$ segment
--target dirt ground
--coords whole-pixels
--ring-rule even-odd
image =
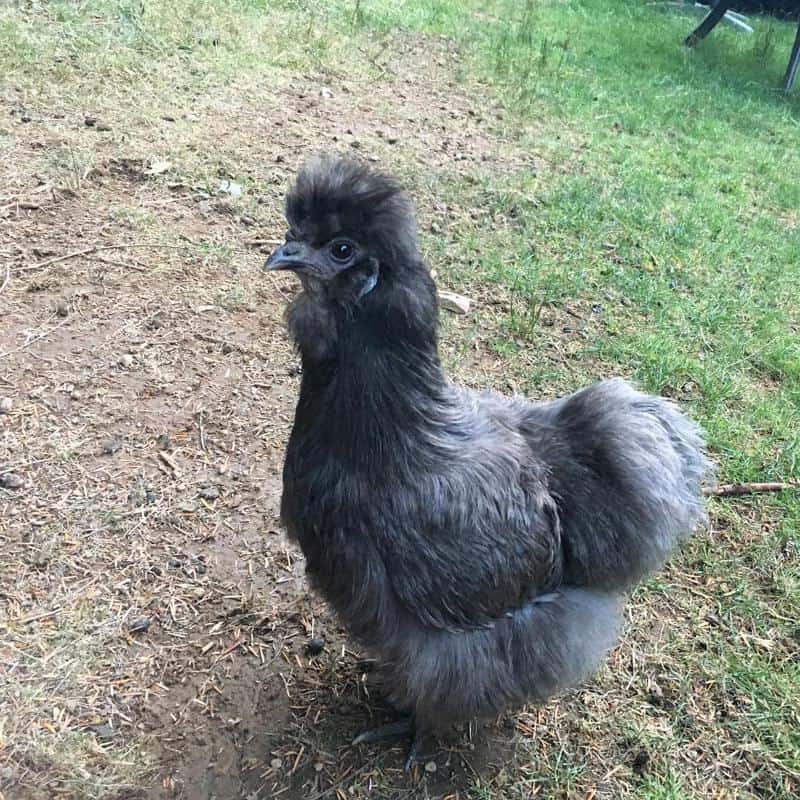
[[[498,130],[503,115],[445,77],[451,55],[445,43],[393,63],[394,81],[321,87],[312,75],[269,90],[247,88],[133,127],[123,112],[92,121],[83,109],[54,108],[7,94],[1,103],[15,137],[1,164],[0,393],[11,404],[0,418],[4,634],[0,657],[13,678],[12,709],[0,738],[12,745],[0,774],[5,800],[92,796],[126,798],[376,797],[377,782],[396,782],[403,797],[410,787],[401,774],[402,747],[372,751],[349,746],[353,733],[384,713],[369,668],[304,583],[302,556],[285,540],[277,517],[282,459],[297,390],[299,363],[283,329],[282,313],[294,285],[259,270],[267,252],[282,238],[281,194],[300,161],[317,148],[346,148],[388,162],[402,138],[403,162],[456,174],[482,167],[525,169],[533,160],[513,151]],[[430,763],[421,792],[441,795],[487,770],[495,774],[511,746],[512,722],[472,742],[456,739],[457,749]],[[240,164],[234,176],[219,168],[219,181],[248,179],[247,190],[194,184],[153,152],[189,152],[212,142],[221,160]],[[90,158],[44,170],[42,154],[65,148]],[[497,371],[488,350],[469,360],[474,370]],[[421,211],[425,224],[448,209],[429,205]],[[34,735],[35,747],[13,747],[23,732]],[[342,116],[340,98],[359,113]]]

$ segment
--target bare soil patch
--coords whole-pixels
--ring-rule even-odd
[[[153,109],[76,109],[6,95],[2,104],[14,135],[0,165],[3,269],[0,392],[12,405],[0,418],[2,454],[2,663],[11,690],[5,698],[1,780],[5,797],[209,798],[363,796],[385,782],[407,786],[400,772],[401,749],[367,753],[348,746],[354,732],[384,711],[365,665],[318,600],[305,591],[302,556],[283,539],[277,516],[282,455],[292,416],[300,366],[283,330],[282,311],[294,287],[259,271],[264,256],[282,236],[281,197],[292,170],[315,149],[348,148],[366,158],[456,174],[482,168],[519,170],[534,163],[497,133],[503,113],[449,77],[454,53],[446,43],[407,41],[383,66],[391,78],[361,83],[279,76],[271,87],[247,84],[157,116]],[[471,780],[508,752],[509,730],[470,743],[455,739],[464,758],[447,755],[429,784],[445,792],[454,780]]]

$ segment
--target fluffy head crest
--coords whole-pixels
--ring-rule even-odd
[[[345,234],[370,245],[383,260],[395,261],[399,258],[415,260],[418,256],[414,210],[411,200],[397,181],[392,177],[370,169],[367,165],[352,158],[335,155],[319,155],[304,165],[288,195],[286,205],[287,221],[298,236],[314,244],[323,243],[338,235]]]

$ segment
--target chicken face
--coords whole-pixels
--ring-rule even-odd
[[[378,279],[378,262],[371,257],[367,249],[352,238],[341,234],[335,235],[326,241],[310,241],[305,237],[291,231],[287,235],[285,244],[271,255],[264,266],[268,270],[287,270],[297,274],[306,290],[318,295],[322,294],[332,300],[356,302],[374,289]]]
[[[338,236],[329,241],[316,246],[298,238],[290,232],[286,238],[286,243],[270,255],[265,266],[267,270],[287,270],[309,275],[324,280],[329,280],[341,271],[354,265],[363,254],[357,243],[345,236]]]

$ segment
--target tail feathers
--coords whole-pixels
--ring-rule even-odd
[[[413,712],[418,722],[437,729],[453,721],[490,717],[509,707],[518,706],[530,701],[542,702],[563,689],[577,685],[597,668],[616,641],[620,625],[620,601],[617,595],[563,586],[558,591],[539,597],[507,618],[498,620],[492,628],[449,632],[420,629],[405,634],[387,661],[396,704]]]
[[[675,494],[670,493],[662,498],[664,502],[682,503],[685,509],[685,528],[676,532],[679,539],[688,536],[697,525],[707,520],[707,515],[703,492],[704,487],[713,485],[715,481],[715,469],[707,456],[705,443],[698,426],[679,411],[675,405],[661,398],[641,394],[632,406],[641,413],[648,415],[659,424],[667,436],[673,452],[677,456],[679,464],[674,476],[675,484]]]
[[[629,588],[650,572],[660,567],[676,544],[687,537],[706,519],[703,485],[713,480],[713,472],[699,428],[671,403],[661,398],[642,394],[622,380],[599,383],[561,401],[553,410],[564,448],[554,456],[550,472],[559,507],[565,551],[565,582],[612,590]]]

